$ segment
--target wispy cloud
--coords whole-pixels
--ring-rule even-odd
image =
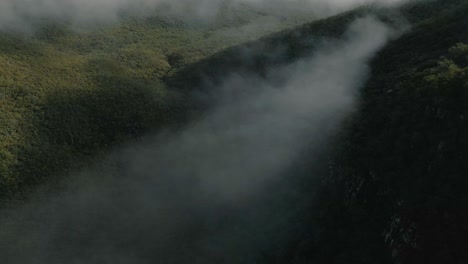
[[[79,24],[116,21],[122,13],[131,11],[141,15],[151,15],[160,12],[182,18],[198,18],[209,19],[215,17],[221,8],[227,6],[249,5],[263,11],[275,9],[283,12],[299,12],[310,11],[322,16],[355,7],[359,5],[368,4],[390,5],[402,3],[409,0],[187,0],[183,1],[165,0],[1,0],[0,5],[0,29],[22,29],[27,28],[41,19],[60,19]]]
[[[218,105],[205,116],[182,131],[168,135],[160,135],[139,145],[120,152],[109,160],[114,166],[105,166],[85,171],[67,182],[62,190],[54,194],[39,194],[23,207],[4,214],[0,221],[0,254],[2,262],[11,264],[106,263],[136,264],[145,263],[250,263],[263,250],[268,250],[268,232],[265,218],[258,219],[258,211],[268,211],[267,215],[274,214],[273,204],[255,202],[257,194],[266,192],[265,188],[295,161],[306,147],[319,150],[342,119],[355,105],[355,92],[365,81],[369,73],[368,62],[392,37],[393,31],[383,23],[371,17],[356,20],[341,40],[327,40],[314,56],[286,66],[271,69],[265,80],[248,75],[230,75],[219,88],[220,94]],[[281,222],[289,212],[281,211],[281,219],[268,218],[270,222]],[[245,221],[248,225],[253,234],[245,230]],[[285,241],[281,237],[276,241]]]

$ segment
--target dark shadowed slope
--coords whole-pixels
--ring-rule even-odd
[[[160,135],[115,153],[106,164],[85,170],[63,182],[63,187],[53,192],[41,191],[22,206],[0,213],[0,254],[7,263],[120,263],[124,264],[165,263],[181,264],[190,263],[272,263],[269,259],[286,261],[290,242],[303,227],[305,210],[314,190],[310,181],[317,178],[320,166],[313,167],[314,177],[301,179],[303,169],[299,166],[308,157],[307,162],[321,160],[324,147],[342,119],[354,106],[354,91],[364,83],[369,73],[368,62],[396,32],[386,24],[372,17],[366,16],[353,21],[344,35],[334,40],[324,40],[315,55],[281,67],[273,67],[263,81],[254,75],[230,76],[217,89],[222,98],[217,98],[219,104],[205,113],[202,118],[192,120],[188,126],[174,132]]]
[[[399,17],[411,23],[411,29],[381,52],[373,64],[372,78],[362,91],[361,107],[350,121],[337,144],[336,158],[332,160],[329,177],[325,178],[321,197],[316,203],[316,216],[312,217],[310,233],[293,245],[291,251],[293,263],[381,263],[466,263],[468,259],[464,245],[468,244],[468,199],[466,195],[468,189],[466,159],[468,155],[466,136],[467,99],[468,34],[466,30],[468,23],[468,1],[433,1],[404,7],[398,12],[377,12],[377,14],[398,21]],[[217,80],[209,77],[222,75],[234,70],[240,73],[255,71],[261,76],[265,73],[269,66],[283,63],[313,52],[314,36],[333,36],[341,31],[347,20],[358,14],[370,10],[361,10],[301,27],[297,30],[284,32],[260,42],[230,49],[207,61],[196,64],[175,80],[183,87],[186,79],[195,84],[208,80],[215,84]]]
[[[362,9],[307,25],[219,53],[201,62],[185,61],[182,55],[168,53],[159,61],[144,61],[137,44],[122,52],[135,60],[121,62],[122,57],[107,59],[100,56],[87,58],[88,51],[109,43],[89,34],[84,50],[78,40],[75,55],[63,61],[65,72],[72,72],[79,66],[90,70],[76,79],[57,78],[53,89],[43,98],[27,89],[11,84],[16,80],[34,80],[47,90],[49,83],[15,73],[50,73],[50,68],[44,67],[44,53],[63,58],[61,45],[56,49],[47,44],[40,44],[41,49],[31,48],[31,43],[13,37],[2,39],[6,44],[1,59],[7,64],[13,60],[16,71],[0,87],[10,87],[1,95],[3,113],[2,126],[9,127],[2,135],[9,140],[3,140],[0,155],[5,161],[0,168],[2,172],[19,171],[17,175],[3,174],[3,193],[14,193],[23,188],[26,181],[20,175],[27,175],[34,183],[38,172],[42,177],[60,167],[61,163],[83,155],[90,157],[104,147],[150,130],[163,122],[154,114],[174,109],[184,114],[210,106],[211,95],[198,93],[194,88],[216,86],[223,75],[234,72],[255,75],[260,79],[266,76],[270,67],[285,64],[313,53],[315,47],[320,44],[319,37],[334,38],[342,34],[349,22],[359,15],[369,13],[396,24],[411,23],[411,29],[383,50],[372,63],[372,77],[362,91],[360,108],[348,121],[336,144],[330,163],[321,163],[328,171],[324,177],[319,199],[312,203],[310,194],[303,191],[291,201],[304,202],[308,211],[291,222],[301,227],[288,235],[289,246],[263,253],[262,259],[266,263],[454,263],[459,264],[468,262],[465,247],[468,239],[466,157],[468,153],[466,136],[468,64],[467,2],[462,0],[421,2],[398,10]],[[183,96],[168,108],[165,101],[141,100],[151,94],[162,99],[155,87],[177,87]],[[75,85],[79,79],[92,80],[94,86],[103,88],[95,92],[80,89],[78,97],[55,93],[56,89]],[[298,169],[301,175],[300,184],[310,186],[307,169]],[[166,74],[175,64],[195,63],[187,68]],[[21,47],[28,55],[14,57],[16,47]],[[51,125],[38,131],[29,127],[39,123]],[[87,127],[85,136],[77,135],[77,125]],[[153,64],[162,65],[162,74],[145,70],[154,69]],[[147,74],[158,78],[148,80],[133,77]],[[119,93],[104,88],[108,85],[120,88]],[[307,161],[300,160],[303,167],[307,168]],[[128,104],[127,98],[139,103]],[[24,135],[20,133],[24,129],[31,132]],[[21,113],[21,106],[29,110]],[[163,119],[172,116],[163,114]],[[133,31],[131,26],[124,30]]]
[[[468,95],[468,31],[468,3],[460,0],[461,5],[454,11],[439,15],[422,23],[383,50],[373,64],[372,78],[362,92],[361,107],[350,122],[337,145],[337,157],[332,164],[329,178],[324,181],[324,188],[317,209],[321,213],[318,219],[322,234],[320,239],[306,242],[298,256],[305,256],[320,263],[404,263],[467,263],[468,223],[467,171],[468,141],[467,142],[468,126],[466,122]],[[414,8],[410,13],[418,14]]]

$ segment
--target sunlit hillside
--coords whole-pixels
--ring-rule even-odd
[[[75,28],[64,24],[50,23],[40,26],[33,32],[0,33],[0,196],[16,194],[26,186],[42,182],[43,178],[69,169],[71,164],[90,159],[99,153],[104,153],[112,147],[169,123],[177,122],[176,115],[183,110],[172,101],[172,92],[163,81],[190,65],[229,47],[278,31],[288,28],[312,19],[308,16],[288,17],[242,10],[232,11],[226,10],[214,21],[193,23],[164,17],[128,18],[118,24],[101,25],[95,28]]]
[[[468,0],[409,1],[400,6],[380,5],[370,0],[356,8],[327,17],[316,17],[306,12],[288,15],[242,6],[235,10],[226,9],[210,20],[182,19],[164,15],[137,17],[127,13],[119,22],[80,26],[49,19],[24,31],[5,30],[0,33],[0,238],[0,257],[21,264],[26,260],[57,264],[69,259],[79,263],[150,263],[173,264],[197,263],[332,264],[468,264],[468,161]]]

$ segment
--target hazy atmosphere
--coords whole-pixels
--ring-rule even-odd
[[[51,196],[41,194],[36,202],[10,213],[2,222],[0,255],[10,263],[152,263],[156,258],[164,263],[214,263],[220,261],[227,263],[239,263],[255,261],[257,249],[268,249],[268,240],[252,238],[250,234],[236,233],[236,227],[246,221],[260,230],[265,228],[261,218],[254,212],[248,217],[233,218],[233,212],[244,212],[257,203],[255,199],[280,177],[291,177],[285,172],[305,150],[305,146],[312,144],[308,151],[317,155],[336,126],[354,105],[355,92],[364,82],[369,72],[367,62],[392,36],[392,30],[373,17],[357,19],[340,40],[324,40],[314,56],[286,66],[270,69],[266,80],[248,76],[232,75],[216,88],[218,101],[214,110],[175,135],[162,135],[153,140],[117,154],[118,171],[108,171],[105,167],[95,170],[82,172],[84,179],[65,184],[65,190]],[[260,206],[273,209],[276,204],[265,204]],[[285,218],[289,212],[282,209]],[[26,250],[29,254],[20,254]]]
[[[0,262],[7,264],[145,264],[411,264],[468,263],[465,246],[468,240],[468,182],[466,177],[468,149],[468,32],[468,0],[77,0],[0,0]]]
[[[77,24],[86,24],[114,22],[122,15],[128,12],[146,16],[156,13],[189,21],[194,19],[212,22],[219,14],[220,10],[242,6],[247,6],[261,12],[274,12],[285,15],[291,12],[301,13],[308,12],[322,17],[365,4],[374,4],[387,6],[404,2],[406,0],[268,0],[183,0],[179,1],[167,0],[3,0],[0,4],[0,27],[7,30],[26,29],[35,24],[39,20],[58,19]]]

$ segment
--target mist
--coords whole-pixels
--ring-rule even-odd
[[[308,163],[318,159],[330,138],[339,128],[340,122],[355,108],[357,92],[369,75],[369,60],[396,34],[396,30],[370,16],[355,20],[341,39],[325,39],[312,57],[284,66],[272,68],[264,79],[253,75],[229,75],[216,90],[216,106],[202,117],[175,133],[163,133],[147,138],[140,143],[118,151],[101,164],[69,176],[56,191],[40,190],[26,204],[14,209],[1,211],[0,230],[0,254],[3,262],[12,264],[111,263],[131,264],[152,263],[257,263],[262,252],[273,252],[286,247],[290,230],[285,229],[288,217],[299,209],[293,203],[282,207],[276,203],[284,197],[270,189],[275,183],[293,181],[296,176],[288,170],[307,153]],[[126,1],[107,1],[111,4]],[[44,5],[55,1],[43,1]],[[312,173],[308,177],[319,177]]]
[[[212,23],[219,14],[220,10],[242,6],[248,6],[260,12],[271,12],[280,15],[308,14],[319,17],[327,16],[363,5],[368,4],[384,5],[384,6],[401,4],[412,0],[187,0],[183,1],[161,0],[1,0],[0,5],[0,30],[26,30],[43,21],[57,20],[78,25],[93,25],[97,23],[110,23],[118,21],[123,14],[130,14],[141,16],[163,15],[188,21],[199,20]]]

